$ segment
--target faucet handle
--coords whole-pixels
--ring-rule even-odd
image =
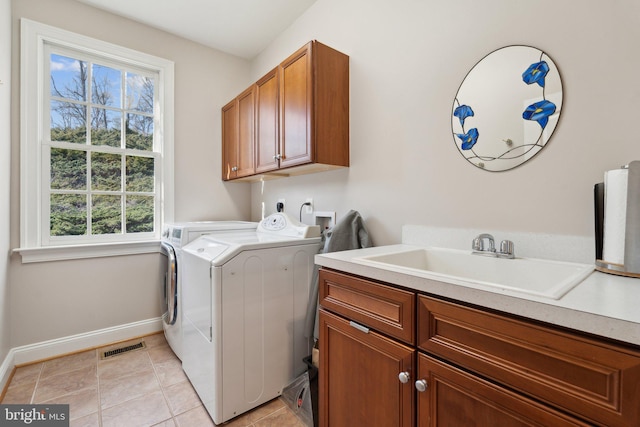
[[[503,240],[500,245],[500,253],[505,256],[512,258],[514,257],[514,244],[512,241],[508,240]]]
[[[473,251],[478,252],[485,252],[494,253],[496,252],[495,247],[494,239],[492,235],[487,233],[482,233],[475,238],[472,242],[472,247]],[[488,247],[489,248],[485,249],[485,239],[488,243]]]
[[[477,251],[482,251],[483,249],[483,245],[482,240],[478,237],[477,237],[473,239],[472,244],[472,250]]]

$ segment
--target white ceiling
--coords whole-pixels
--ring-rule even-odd
[[[240,57],[251,59],[257,55],[284,30],[288,27],[317,0],[77,0],[83,3],[111,12]]]

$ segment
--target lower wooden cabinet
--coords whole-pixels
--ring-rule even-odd
[[[319,276],[320,327],[319,418],[322,427],[363,426],[478,427],[561,426],[640,427],[640,350],[635,346],[625,345],[505,314],[431,296],[341,272],[321,268]]]
[[[321,358],[319,401],[320,415],[320,426],[343,427],[365,426],[370,427],[387,427],[392,426],[409,427],[414,425],[414,391],[413,378],[415,362],[415,349],[330,313],[320,310],[320,326]],[[403,383],[398,376],[402,373],[407,380]]]
[[[421,295],[418,299],[418,330],[417,347],[423,351],[499,384],[504,384],[516,391],[597,425],[610,427],[617,426],[640,426],[640,352],[602,340],[573,333],[530,321],[523,320],[456,303]]]

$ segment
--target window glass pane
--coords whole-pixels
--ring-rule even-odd
[[[121,112],[109,110],[102,108],[92,108],[91,125],[91,141],[92,145],[105,145],[113,147],[121,147]]]
[[[87,101],[87,86],[88,76],[87,63],[76,59],[54,54],[50,55],[50,90],[51,96],[60,97],[72,100],[81,101]]]
[[[154,232],[154,196],[127,196],[126,211],[126,229],[128,233],[139,232]]]
[[[92,190],[103,191],[121,191],[121,162],[122,158],[121,155],[116,154],[98,153],[91,153],[91,186]]]
[[[97,64],[93,64],[92,69],[92,96],[91,103],[103,106],[121,107],[121,71]]]
[[[126,148],[150,151],[153,149],[153,119],[152,117],[129,113],[127,114],[126,129]]]
[[[126,156],[126,191],[143,192],[150,192],[154,191],[154,159],[152,158],[137,156]]]
[[[69,102],[51,101],[50,111],[51,123],[50,137],[52,141],[59,141],[75,143],[86,143],[86,105]]]
[[[154,83],[153,79],[128,72],[126,75],[126,101],[125,108],[129,110],[133,110],[153,114],[154,98]]]
[[[121,226],[122,222],[121,217],[121,196],[111,195],[94,195],[92,199],[92,234],[116,234],[121,232]]]
[[[51,211],[50,222],[50,236],[56,236],[81,235],[86,235],[87,223],[86,196],[73,194],[52,194],[50,198]]]
[[[50,181],[51,189],[72,190],[82,190],[86,189],[87,170],[87,155],[86,151],[55,148],[51,148],[51,177]]]

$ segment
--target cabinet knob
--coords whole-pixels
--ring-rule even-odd
[[[281,158],[281,154],[277,154],[273,156],[273,159],[276,160],[280,160]]]
[[[418,392],[424,392],[427,390],[428,386],[426,380],[417,380],[415,383],[415,388],[416,388]]]
[[[235,166],[231,168],[231,171],[235,172],[238,171],[238,167],[236,166]]]
[[[410,380],[410,376],[409,372],[401,372],[398,376],[400,382],[402,383],[406,383]]]

